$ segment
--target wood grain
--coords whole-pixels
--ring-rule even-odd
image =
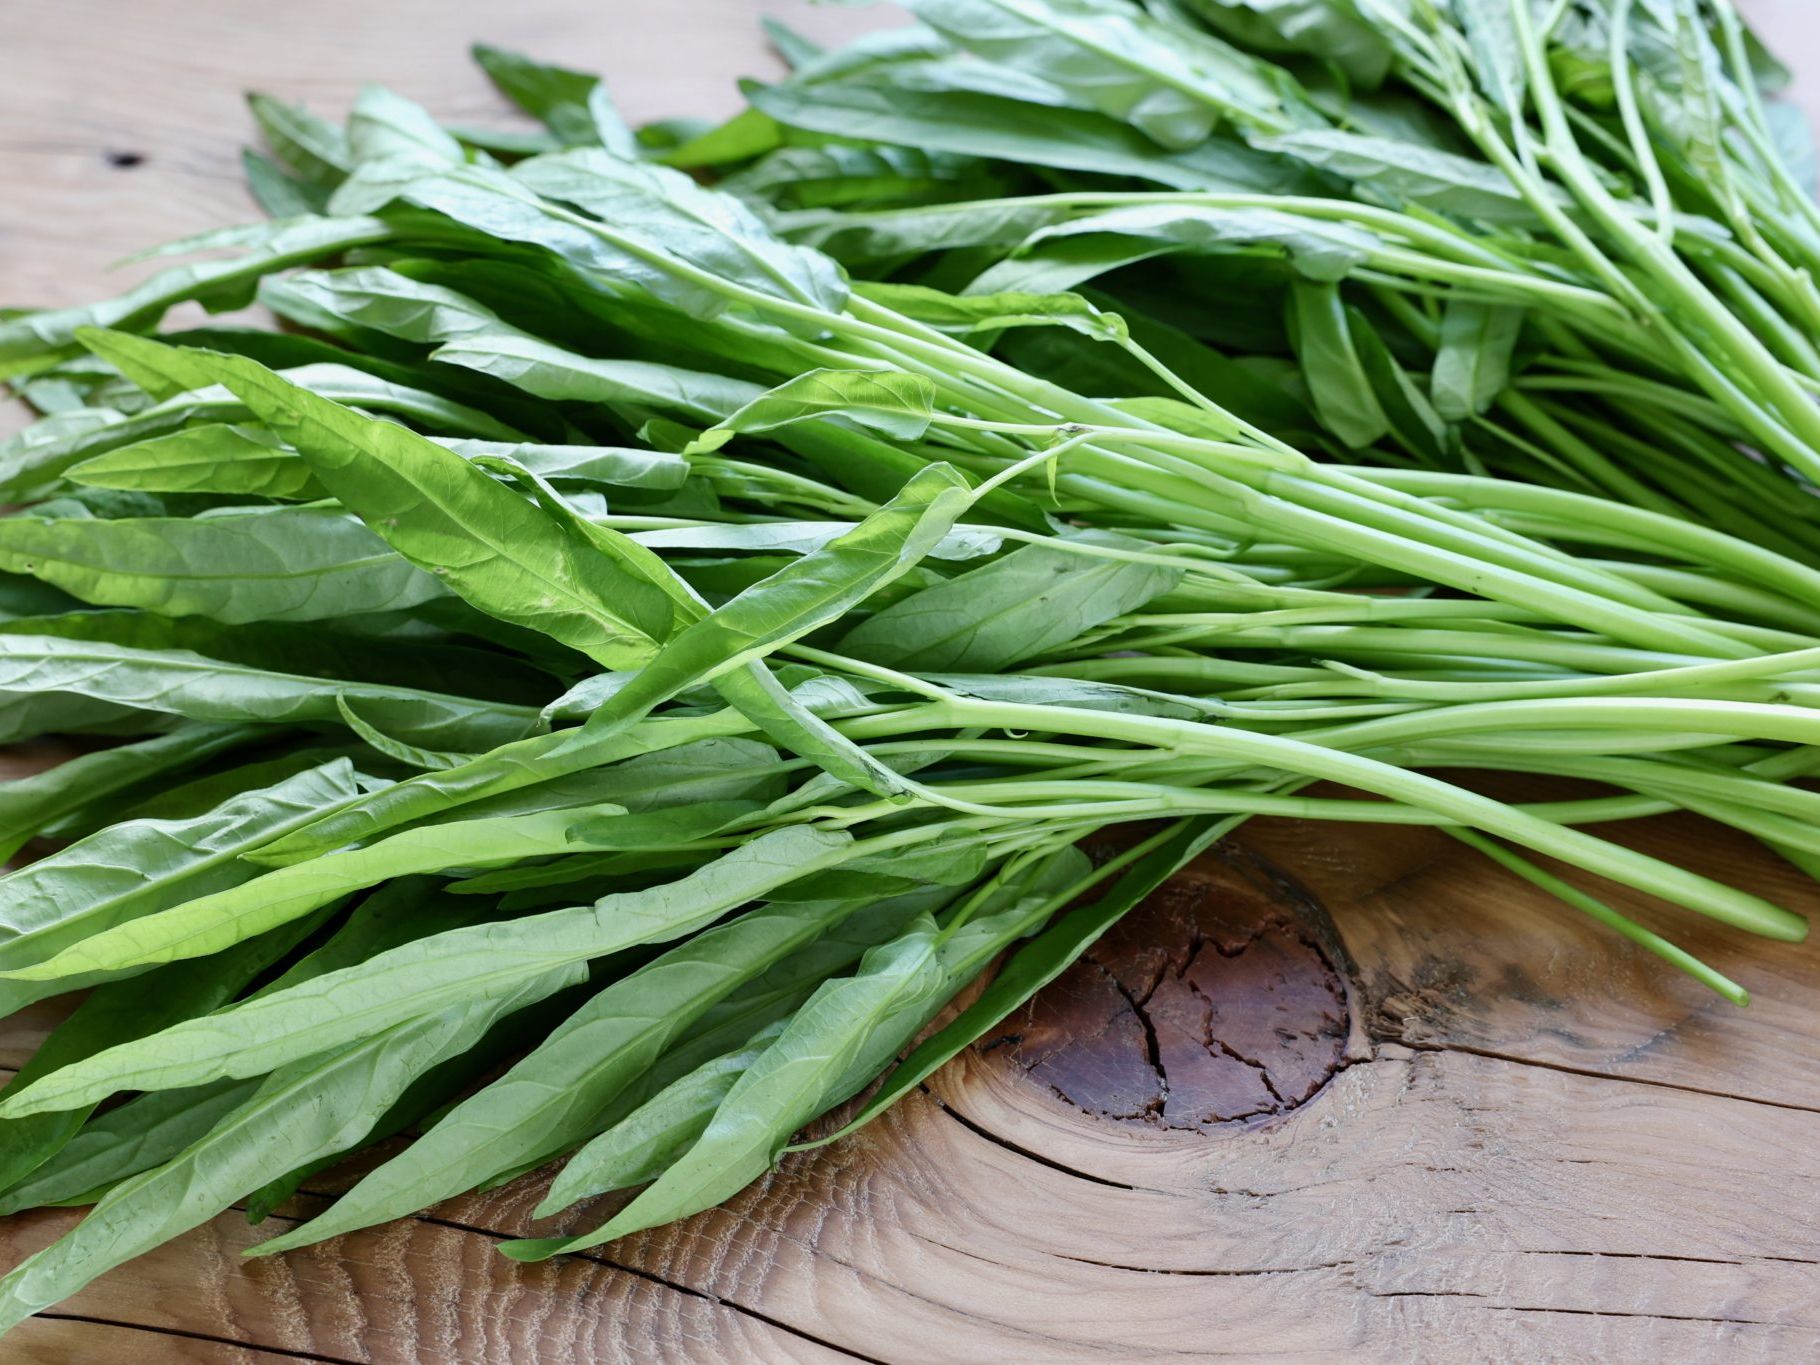
[[[1765,946],[1603,887],[1619,906],[1672,933],[1757,993],[1750,1011],[1731,1009],[1436,833],[1260,821],[1183,877],[1041,998],[869,1130],[832,1148],[798,1155],[724,1208],[560,1263],[517,1267],[493,1252],[499,1238],[581,1225],[604,1208],[538,1224],[529,1216],[548,1173],[272,1262],[238,1257],[262,1235],[234,1211],[113,1274],[0,1344],[5,1362],[420,1362],[1149,1360],[1167,1357],[1315,1360],[1795,1360],[1820,1355],[1820,947]],[[380,77],[449,119],[490,122],[505,114],[463,53],[479,37],[606,72],[635,118],[732,109],[735,76],[770,71],[748,0],[521,0],[298,0],[258,9],[229,0],[12,0],[0,71],[0,300],[61,305],[116,287],[102,266],[145,243],[249,216],[235,155],[247,132],[238,91],[256,85],[336,113],[365,78]],[[1697,821],[1656,821],[1625,833],[1640,846],[1692,859],[1812,912],[1820,898],[1791,874]],[[1811,0],[1762,0],[1757,6],[1799,66],[1820,32]],[[31,1253],[76,1215],[53,1211],[0,1222],[0,1267]],[[56,1015],[46,1006],[0,1027],[0,1066],[17,1066]],[[876,16],[779,2],[762,6],[830,36]],[[285,1211],[300,1218],[352,1177],[338,1172]],[[0,776],[48,760],[43,751],[0,757]]]

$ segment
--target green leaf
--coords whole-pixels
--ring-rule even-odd
[[[308,270],[261,280],[259,300],[288,320],[340,333],[351,327],[381,332],[388,336],[423,344],[438,343],[501,325],[494,311],[449,288],[416,280],[384,266],[361,266],[327,270]]]
[[[524,434],[481,411],[437,394],[337,360],[313,360],[281,368],[286,378],[328,398],[375,411],[395,413],[423,425],[491,439],[519,440]],[[213,372],[202,357],[213,353],[199,348],[184,347],[116,331],[82,327],[76,335],[84,346],[110,359],[160,400],[160,406],[139,416],[166,415],[166,421],[219,412],[232,417],[241,409],[227,391],[208,384]],[[344,354],[331,347],[303,346],[305,355]]]
[[[781,129],[775,120],[755,109],[748,107],[719,124],[665,151],[659,159],[666,165],[681,168],[713,167],[739,163],[777,148],[781,141]]]
[[[33,1208],[95,1204],[115,1183],[167,1162],[201,1138],[257,1091],[263,1078],[217,1082],[207,1086],[145,1094],[90,1118],[64,1146],[19,1182],[0,1194],[0,1217]]]
[[[11,500],[38,495],[52,487],[61,470],[90,450],[103,450],[133,441],[140,432],[121,413],[107,408],[78,407],[49,416],[0,441],[0,487]]]
[[[1339,66],[1353,85],[1369,90],[1379,85],[1389,71],[1394,57],[1392,46],[1352,0],[1186,0],[1191,11],[1210,26],[1252,52],[1302,54]]]
[[[1767,101],[1763,111],[1772,146],[1797,185],[1811,195],[1820,193],[1820,151],[1816,147],[1814,132],[1804,109],[1800,106],[1784,100]]]
[[[547,400],[604,404],[635,418],[648,411],[669,414],[697,423],[715,422],[764,393],[761,386],[738,379],[646,361],[605,359],[582,356],[514,329],[500,327],[467,335],[440,346],[432,359],[489,375]]]
[[[717,182],[721,190],[776,209],[808,209],[919,203],[990,195],[1003,187],[988,165],[979,158],[882,145],[862,146],[830,144],[779,147],[751,165]]]
[[[1429,464],[1441,464],[1450,458],[1449,430],[1430,402],[1428,389],[1406,371],[1367,318],[1356,309],[1348,309],[1348,325],[1363,369],[1385,414],[1391,435],[1408,451]]]
[[[332,187],[342,179],[354,163],[344,132],[332,123],[297,106],[254,91],[247,96],[249,108],[274,153],[288,169],[312,185]]]
[[[407,614],[355,617],[335,624],[259,622],[225,625],[197,616],[174,617],[133,610],[76,610],[0,623],[0,636],[25,635],[52,637],[154,651],[191,651],[219,662],[334,681],[402,687],[414,695],[426,673],[457,680],[473,697],[524,704],[543,703],[553,686],[551,676],[500,651],[449,642],[449,636],[422,627]]]
[[[408,823],[437,816],[444,811],[638,755],[673,749],[702,740],[750,733],[752,723],[731,709],[707,715],[660,717],[632,727],[601,745],[575,750],[573,729],[540,735],[506,745],[450,770],[422,774],[325,813],[322,819],[292,839],[277,840],[259,852],[255,860],[268,865],[283,865],[311,858]]]
[[[109,488],[163,492],[237,494],[306,501],[327,496],[304,463],[259,428],[220,423],[204,423],[116,448],[68,468],[64,476],[76,483]]]
[[[336,698],[343,696],[358,702],[388,730],[410,742],[484,750],[523,735],[536,722],[536,709],[399,687],[346,681],[327,686],[321,678],[258,669],[181,650],[139,649],[110,642],[9,632],[0,639],[0,691],[19,689],[70,693],[101,702],[218,723],[286,724],[341,721]]]
[[[186,723],[166,733],[136,742],[82,754],[45,770],[0,784],[0,859],[10,858],[24,843],[42,831],[101,801],[121,798],[181,768],[200,765],[216,755],[258,739],[264,733],[256,727]]]
[[[336,760],[294,775],[267,788],[240,794],[201,815],[189,818],[131,820],[110,826],[0,879],[0,969],[14,969],[45,960],[89,935],[244,882],[258,870],[242,862],[239,855],[282,833],[298,828],[358,791],[354,772],[346,760]],[[9,1010],[53,991],[12,987],[0,989],[0,1002]]]
[[[544,64],[514,52],[478,43],[471,50],[474,58],[502,93],[571,146],[600,146],[621,157],[637,156],[636,139],[614,107],[603,83],[596,77]]]
[[[215,297],[250,284],[271,271],[330,257],[361,246],[382,242],[392,235],[393,228],[376,218],[290,219],[262,225],[240,256],[168,268],[111,300],[95,305],[43,311],[0,322],[0,377],[38,356],[67,349],[83,326],[136,330],[154,325],[173,304],[205,295]]]
[[[414,768],[436,771],[448,769],[474,758],[472,753],[433,750],[409,744],[385,733],[360,717],[346,697],[338,693],[336,697],[337,708],[344,723],[370,747],[387,757]]]
[[[690,463],[679,455],[637,447],[580,445],[558,445],[438,439],[458,454],[471,461],[506,460],[541,478],[629,488],[675,490],[684,487],[690,474]]]
[[[757,1033],[743,1048],[715,1057],[673,1081],[617,1123],[597,1135],[568,1160],[535,1212],[537,1217],[550,1217],[582,1199],[652,1181],[695,1145],[738,1080],[782,1033],[788,1021],[781,1019]]]
[[[200,1087],[147,1093],[90,1119],[68,1145],[0,1199],[6,1212],[47,1203],[95,1201],[81,1197],[169,1160],[213,1128],[220,1117],[242,1103],[260,1087],[260,1078],[212,1082]],[[491,907],[482,902],[436,894],[427,878],[397,880],[361,901],[326,942],[300,958],[256,994],[267,995],[340,968],[355,965],[388,948],[488,918]],[[164,970],[188,971],[187,965]]]
[[[379,85],[366,85],[358,93],[349,116],[347,128],[348,145],[355,164],[382,161],[407,161],[433,168],[464,161],[461,145],[440,127],[422,107]]]
[[[1356,449],[1371,445],[1388,432],[1390,425],[1355,347],[1347,312],[1336,285],[1297,281],[1291,289],[1292,337],[1317,415],[1324,426],[1349,447]]]
[[[768,521],[747,523],[711,523],[630,533],[633,540],[647,548],[696,552],[805,555],[814,552],[852,531],[857,523],[846,521]],[[990,526],[956,525],[929,553],[930,558],[944,560],[966,560],[996,553],[1005,542]]]
[[[1005,289],[1066,289],[1114,268],[1151,256],[1179,252],[1284,255],[1299,273],[1310,280],[1330,281],[1342,279],[1381,249],[1376,236],[1351,224],[1328,222],[1268,208],[1221,209],[1161,202],[1117,208],[1037,229],[1014,257],[984,273],[968,289],[978,295]]]
[[[924,676],[943,688],[965,696],[1039,706],[1064,706],[1126,714],[1157,716],[1183,720],[1202,720],[1221,714],[1221,703],[1194,697],[1061,676],[1011,674],[929,673]],[[1053,666],[1067,669],[1067,664]]]
[[[660,588],[631,576],[591,544],[454,453],[395,424],[367,418],[302,389],[252,361],[210,353],[207,362],[219,377],[307,460],[319,481],[406,558],[437,575],[472,605],[504,620],[541,630],[615,668],[643,662],[669,630],[672,607]]]
[[[868,953],[853,976],[824,984],[796,1014],[779,1037],[732,1086],[698,1142],[627,1207],[594,1232],[563,1240],[522,1240],[503,1243],[500,1250],[517,1260],[534,1260],[611,1241],[630,1232],[664,1223],[719,1203],[762,1174],[801,1126],[859,1089],[942,1006],[946,979],[937,956],[937,926],[926,917],[901,937]]]
[[[894,769],[876,759],[796,699],[779,681],[763,661],[755,661],[742,670],[722,675],[715,683],[719,693],[780,746],[814,763],[830,776],[859,790],[894,799],[904,796],[910,789]]]
[[[994,562],[904,598],[850,629],[842,639],[841,648],[862,659],[914,671],[938,670],[988,672],[1030,659],[1075,639],[1086,630],[1139,607],[1179,583],[1183,571],[1143,563],[1071,553],[1048,545],[1026,545]],[[1107,532],[1089,531],[1062,538],[1088,546],[1128,550],[1146,548],[1143,543]]]
[[[772,47],[789,67],[798,68],[822,55],[827,50],[819,44],[792,29],[781,21],[771,16],[764,16],[760,22],[763,30]]]
[[[1262,73],[1269,70],[1204,32],[1168,26],[1123,0],[905,0],[911,12],[961,46],[981,56],[1036,75],[1064,89],[1081,102],[1133,125],[1166,148],[1185,150],[1200,146],[1219,121],[1235,119],[1271,126],[1284,116],[1276,85]]]
[[[310,502],[328,496],[305,461],[259,428],[211,422],[119,447],[69,468],[64,477],[89,486],[145,491],[248,495]],[[546,478],[609,486],[671,490],[682,487],[688,478],[690,463],[678,455],[632,447],[546,444],[432,437],[465,459],[507,458]]]
[[[1045,167],[1130,178],[1183,190],[1223,190],[1286,193],[1312,188],[1306,172],[1226,138],[1213,137],[1188,150],[1164,151],[1141,132],[1105,115],[967,91],[924,91],[878,88],[854,81],[806,85],[788,82],[775,86],[746,88],[749,102],[784,125],[851,139],[1020,162]]]
[[[86,326],[78,331],[77,339],[87,351],[116,368],[127,379],[158,401],[169,400],[187,392],[204,388],[211,382],[208,373],[180,351],[160,342],[137,336],[131,332]]]
[[[75,1107],[123,1089],[165,1089],[199,1084],[227,1076],[255,1075],[450,1006],[500,995],[549,972],[641,944],[683,938],[775,888],[846,859],[854,843],[847,834],[787,827],[761,835],[672,883],[606,895],[592,905],[447,932],[382,953],[369,960],[104,1052],[53,1073],[0,1105],[0,1118]]]
[[[39,582],[29,577],[0,571],[0,622],[11,622],[19,619],[68,613],[79,606],[75,599],[53,586]]]
[[[920,439],[934,418],[934,383],[922,376],[895,371],[817,369],[797,376],[759,395],[689,445],[684,456],[712,452],[737,435],[767,431],[810,419],[845,418],[863,429],[894,440],[909,441]]]
[[[72,465],[122,446],[172,432],[194,421],[233,422],[246,418],[249,410],[225,389],[213,386],[179,394],[128,416],[98,423],[73,421],[74,414],[63,414],[65,420],[43,423],[0,445],[0,488],[17,497],[43,495]],[[521,440],[520,432],[484,414],[436,395],[333,362],[292,367],[284,371],[286,378],[332,400],[395,413],[430,426],[456,430],[491,439]],[[154,347],[162,344],[136,338],[141,346]]]
[[[164,729],[168,723],[163,718],[131,708],[71,694],[32,692],[0,692],[0,742],[15,743],[51,734],[102,733],[120,735],[143,734]]]
[[[626,687],[593,715],[569,745],[577,753],[609,740],[670,696],[761,659],[773,650],[831,622],[918,563],[945,536],[972,500],[965,479],[947,464],[933,464],[916,474],[896,497],[847,534],[794,561],[705,617],[679,630]]]
[[[697,1068],[752,1042],[758,1034],[787,1020],[825,979],[849,971],[869,949],[898,937],[918,915],[938,910],[952,895],[943,888],[923,888],[917,892],[874,903],[832,927],[713,1006],[675,1047],[628,1087],[596,1119],[606,1129],[634,1112],[647,1100]],[[552,1148],[519,1168],[502,1169],[482,1186],[491,1189],[562,1154],[563,1148]]]
[[[251,1098],[171,1162],[116,1185],[71,1233],[19,1265],[0,1282],[0,1331],[65,1298],[101,1273],[206,1221],[253,1188],[315,1158],[346,1149],[365,1135],[414,1078],[444,1058],[465,1051],[501,1017],[545,997],[576,979],[577,970],[557,970],[526,982],[506,994],[403,1022],[324,1056],[311,1057],[275,1072]]]
[[[371,844],[269,871],[254,879],[99,932],[65,948],[57,957],[0,974],[21,981],[109,973],[214,953],[293,920],[354,891],[400,877],[467,867],[485,868],[530,858],[603,846],[585,834],[587,815],[625,815],[625,807],[610,804],[453,821],[406,830]]]
[[[1038,230],[1075,216],[1076,210],[1041,196],[857,211],[810,210],[777,214],[775,224],[789,238],[820,248],[853,268],[872,267],[906,257],[965,248],[987,248],[1001,254],[1019,246]]]
[[[958,295],[914,285],[882,283],[856,284],[855,292],[894,311],[952,334],[964,335],[979,331],[1031,326],[1060,326],[1100,341],[1123,342],[1130,335],[1122,317],[1102,310],[1083,296],[1071,293],[1039,294],[1016,292]]]
[[[140,608],[173,616],[203,616],[228,623],[328,620],[411,607],[447,595],[445,582],[403,558],[357,520],[335,507],[260,508],[194,518],[52,519],[19,515],[0,519],[0,569],[28,573],[89,603]]]
[[[596,1131],[596,1116],[711,1006],[860,907],[851,900],[759,910],[699,935],[602,990],[505,1075],[461,1103],[404,1152],[366,1176],[326,1213],[256,1249],[261,1254],[288,1250],[406,1214],[470,1188],[493,1173],[581,1141]]]
[[[1513,354],[1523,326],[1525,309],[1485,305],[1450,298],[1442,314],[1440,341],[1431,378],[1431,391],[1436,412],[1445,420],[1456,423],[1486,412],[1509,382]]]
[[[330,196],[323,188],[293,177],[272,159],[250,149],[242,149],[242,168],[250,194],[271,219],[284,219],[324,214]]]
[[[1453,0],[1454,19],[1465,36],[1473,75],[1482,92],[1501,112],[1520,118],[1527,89],[1527,72],[1512,12],[1513,3],[1531,4],[1531,0]]]
[[[534,784],[474,800],[459,808],[459,817],[525,813],[561,807],[613,803],[637,812],[769,799],[781,794],[785,781],[780,754],[768,744],[746,737],[713,737],[683,743],[562,775],[552,775]]]
[[[848,294],[842,272],[819,253],[780,241],[738,198],[703,188],[685,173],[600,151],[580,150],[529,159],[512,170],[513,179],[541,196],[581,208],[610,226],[615,235],[650,241],[694,268],[826,311],[839,313]]]
[[[492,1025],[477,1041],[462,1052],[448,1055],[418,1075],[399,1097],[378,1116],[368,1133],[344,1149],[318,1156],[269,1181],[250,1194],[245,1201],[247,1222],[258,1225],[290,1200],[319,1172],[337,1167],[355,1153],[403,1133],[415,1131],[548,1032],[547,1015],[566,1013],[587,994],[587,981],[582,979],[537,1004],[537,1008],[521,1010]]]
[[[97,987],[60,1023],[7,1083],[7,1089],[20,1089],[55,1069],[87,1057],[115,1043],[152,1034],[173,1023],[207,1014],[234,997],[251,981],[284,956],[315,926],[302,920],[282,931],[239,945],[213,957],[182,963]],[[0,1126],[0,1188],[9,1188],[65,1145],[83,1124],[87,1111],[77,1109],[30,1117]]]
[[[1504,173],[1488,163],[1447,151],[1389,138],[1334,129],[1304,130],[1254,141],[1258,147],[1283,154],[1371,189],[1389,200],[1490,223],[1533,224],[1536,212]]]

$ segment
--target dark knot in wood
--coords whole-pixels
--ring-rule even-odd
[[[1083,959],[978,1046],[1094,1118],[1166,1130],[1195,1131],[1280,1115],[1310,1100],[1341,1066],[1349,1031],[1349,994],[1326,915],[1242,857],[1207,857],[1180,874],[1108,933]]]

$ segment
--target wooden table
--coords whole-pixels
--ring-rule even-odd
[[[527,1229],[541,1178],[287,1257],[241,1265],[235,1253],[260,1238],[233,1212],[105,1279],[0,1345],[5,1362],[454,1361],[1155,1359],[1186,1356],[1354,1360],[1816,1359],[1820,1348],[1820,949],[1749,942],[1606,888],[1614,903],[1675,933],[1758,995],[1748,1012],[1731,1008],[1434,833],[1257,822],[1143,909],[1072,974],[864,1135],[797,1159],[722,1210],[554,1264],[515,1267],[492,1246]],[[501,104],[462,56],[476,36],[608,74],[635,117],[729,110],[733,76],[770,71],[749,0],[518,0],[298,0],[258,7],[226,0],[12,0],[0,69],[0,299],[58,305],[110,291],[103,264],[146,243],[250,216],[234,154],[248,133],[237,95],[248,84],[338,111],[362,78],[376,76],[458,122],[497,117]],[[1691,820],[1638,826],[1633,840],[1818,911],[1820,896],[1743,845]],[[1820,18],[1810,0],[1767,0],[1754,8],[1797,59]],[[9,1265],[74,1221],[57,1211],[0,1223],[0,1262]],[[765,6],[825,35],[877,19],[773,1]],[[0,1029],[0,1065],[18,1065],[50,1016],[40,1011]]]

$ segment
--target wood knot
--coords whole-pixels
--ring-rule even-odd
[[[1201,1131],[1280,1115],[1309,1101],[1341,1067],[1349,1029],[1349,992],[1324,941],[1333,942],[1321,911],[1236,863],[1210,856],[1190,866],[1119,923],[1076,964],[978,1045],[981,1050],[1094,1118],[1172,1131]]]

